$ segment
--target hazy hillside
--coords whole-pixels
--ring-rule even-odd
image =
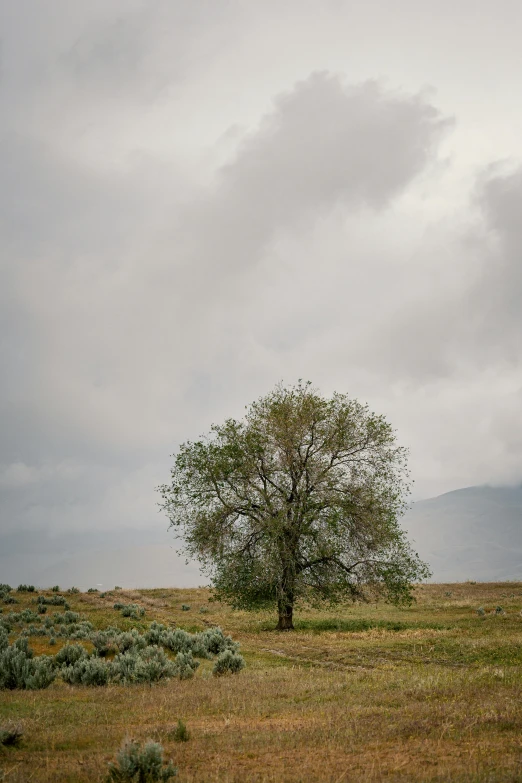
[[[433,498],[415,503],[404,519],[403,524],[411,539],[415,540],[417,552],[432,566],[434,581],[463,581],[469,579],[480,581],[522,580],[522,487],[494,487],[482,486],[461,489]]]
[[[42,531],[0,535],[0,581],[16,585],[22,582],[31,583],[43,587],[57,584],[65,588],[75,585],[84,590],[101,585],[106,589],[119,585],[123,587],[198,586],[206,583],[195,565],[186,563],[176,552],[177,542],[162,528],[153,527],[139,530],[125,528],[110,532],[90,531],[80,534],[49,535]]]
[[[176,554],[176,543],[162,524],[138,530],[124,529],[104,533],[93,531],[77,534],[50,535],[43,532],[22,532],[0,535],[0,581],[12,583],[31,582],[43,587],[55,584],[68,587],[74,584],[83,589],[99,585],[109,588],[117,584],[123,587],[197,586],[206,582],[195,564],[188,564]],[[403,524],[421,557],[432,565],[434,581],[464,581],[468,579],[483,581],[522,580],[522,487],[515,488],[469,487],[416,503],[403,520]]]

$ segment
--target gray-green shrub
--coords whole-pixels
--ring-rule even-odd
[[[122,616],[127,617],[135,619],[139,619],[145,615],[145,609],[135,604],[127,604],[122,607],[121,612]]]
[[[137,629],[133,629],[119,634],[114,638],[114,642],[121,654],[130,650],[137,650],[144,649],[147,645],[146,639],[141,635]]]
[[[48,687],[54,681],[55,673],[53,659],[48,656],[40,656],[34,660],[32,651],[28,646],[26,637],[20,637],[17,641],[0,652],[0,689],[40,689]]]
[[[38,604],[41,605],[62,606],[66,609],[70,608],[64,595],[54,595],[50,597],[39,595],[37,601]]]
[[[81,644],[69,644],[64,645],[54,657],[55,663],[60,666],[66,665],[64,666],[72,665],[81,660],[88,657],[87,651]]]
[[[109,764],[108,781],[130,781],[136,783],[154,783],[158,781],[167,781],[178,773],[170,760],[165,766],[163,759],[163,747],[158,743],[150,741],[146,743],[142,749],[138,742],[131,740],[125,743],[117,754],[116,763]]]
[[[18,616],[20,622],[29,623],[40,623],[41,619],[38,614],[27,608],[20,612]]]
[[[162,649],[156,646],[149,646],[141,650],[134,650],[117,655],[114,659],[111,675],[117,681],[123,683],[150,683],[172,677],[178,677],[183,680],[193,676],[195,670],[199,663],[193,659],[190,653],[186,654],[178,654],[175,661],[171,661]]]
[[[194,675],[195,671],[199,665],[198,661],[194,659],[191,652],[179,652],[176,656],[174,663],[176,669],[175,674],[180,680],[191,679]]]
[[[76,685],[101,686],[107,685],[111,677],[112,664],[97,657],[91,657],[89,658],[82,658],[72,665],[62,668],[61,673],[62,679],[69,684]]]
[[[227,674],[235,674],[242,670],[245,666],[244,658],[240,655],[229,650],[226,650],[217,657],[212,673],[216,676],[221,676]]]

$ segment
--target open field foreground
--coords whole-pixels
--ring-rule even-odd
[[[15,720],[24,730],[21,746],[0,750],[0,765],[6,782],[63,783],[67,781],[102,781],[124,738],[157,739],[178,768],[178,781],[189,783],[276,782],[298,783],[364,781],[522,781],[522,583],[419,586],[415,606],[403,610],[385,605],[358,605],[325,612],[303,608],[297,612],[296,632],[274,633],[275,616],[236,612],[210,601],[208,590],[152,590],[66,595],[71,609],[101,629],[111,625],[144,630],[154,620],[193,632],[215,624],[239,642],[248,667],[236,675],[212,677],[212,661],[203,659],[193,679],[161,682],[154,685],[71,686],[58,679],[48,689],[37,691],[0,691],[0,726]],[[55,654],[65,642],[60,638],[52,648],[47,637],[31,635],[29,642],[35,653]],[[145,617],[134,621],[113,608],[114,601],[135,603],[145,608]],[[11,610],[35,607],[35,593],[13,593],[19,604],[3,607],[3,618]],[[173,732],[180,718],[191,732],[189,742],[176,742]]]

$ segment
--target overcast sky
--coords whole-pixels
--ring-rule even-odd
[[[242,416],[245,406],[281,381],[311,380],[323,393],[346,392],[386,415],[409,450],[417,499],[476,483],[513,484],[522,481],[522,103],[520,99],[522,4],[517,0],[265,0],[0,0],[0,247],[1,391],[0,484],[2,529],[103,530],[120,526],[167,525],[157,512],[155,486],[168,480],[172,454],[183,440],[196,437],[227,416]]]

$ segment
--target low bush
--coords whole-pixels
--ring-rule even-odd
[[[87,591],[87,593],[97,593],[100,591],[96,588],[89,588]]]
[[[4,593],[6,594],[11,592],[13,588],[10,585],[6,583],[0,583],[0,593]]]
[[[183,720],[179,719],[176,727],[171,733],[172,739],[177,742],[187,742],[190,738],[190,734]]]
[[[46,656],[40,656],[34,660],[32,650],[28,647],[27,638],[21,636],[16,642],[0,651],[0,689],[28,689],[33,690],[47,688],[55,678],[55,669],[52,657]]]
[[[51,591],[56,593],[60,591],[60,587],[57,585],[51,587]]]
[[[116,763],[109,764],[108,781],[132,781],[136,783],[154,783],[158,781],[167,781],[178,773],[170,760],[165,766],[163,759],[163,748],[159,743],[148,741],[142,749],[138,742],[131,740],[125,743],[117,754]]]
[[[220,676],[228,674],[238,674],[245,666],[245,662],[242,656],[229,650],[226,650],[219,655],[216,661],[212,672],[214,676]]]
[[[166,630],[161,633],[159,641],[163,646],[175,653],[182,652],[192,651],[193,647],[193,635],[181,629],[176,629],[174,630]]]
[[[28,623],[37,622],[35,623],[40,623],[41,619],[38,614],[27,608],[18,613],[19,622]]]
[[[72,665],[81,660],[88,657],[88,654],[85,648],[79,644],[66,644],[54,657],[55,663],[60,666],[66,665],[64,666]]]
[[[67,683],[73,685],[104,686],[108,684],[111,677],[112,664],[94,656],[89,658],[83,658],[71,665],[62,668],[61,673],[62,679]]]
[[[191,608],[190,605],[182,604],[181,607],[182,611],[190,611]]]
[[[64,606],[63,607],[68,610],[69,606],[65,597],[61,595],[54,595],[48,598],[48,597],[39,594],[37,601],[38,605]]]
[[[141,635],[137,629],[132,629],[131,631],[120,633],[114,638],[114,642],[121,654],[130,650],[137,650],[144,649],[147,645],[146,639]]]
[[[216,627],[209,628],[197,635],[198,639],[198,643],[205,647],[208,652],[213,655],[218,655],[227,650],[234,652],[239,651],[239,643],[233,641],[230,636],[225,636],[220,628],[216,626]]]
[[[15,747],[20,744],[23,734],[23,730],[19,724],[9,723],[8,724],[0,727],[0,747]]]
[[[175,674],[180,680],[191,679],[199,665],[198,661],[194,659],[191,652],[179,652],[176,657],[174,662],[175,668]]]
[[[122,616],[127,617],[135,619],[139,619],[145,615],[145,609],[135,604],[127,604],[122,607],[121,612]]]
[[[67,593],[70,594],[76,594],[80,593],[80,591],[78,587],[72,586],[71,588],[67,589]]]
[[[3,594],[3,600],[5,604],[13,604],[17,603],[16,599],[10,594]]]
[[[20,584],[17,588],[17,592],[27,592],[34,593],[35,591],[35,586],[33,585]]]
[[[189,652],[187,659],[183,654],[178,654],[175,661],[171,661],[162,649],[156,646],[149,646],[141,650],[135,650],[117,655],[114,660],[112,675],[115,680],[125,684],[140,682],[156,682],[162,679],[174,677],[185,679],[192,677],[198,665]]]

